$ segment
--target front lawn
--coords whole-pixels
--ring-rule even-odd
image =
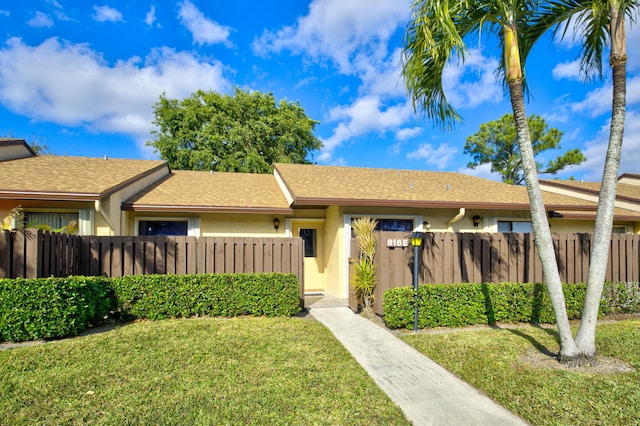
[[[500,329],[489,329],[442,333],[424,333],[402,337],[405,341],[513,412],[535,425],[625,425],[638,424],[640,416],[640,319],[598,325],[597,342],[599,356],[614,358],[602,360],[603,373],[587,368],[580,372],[557,369],[557,364],[548,354],[559,351],[555,329],[530,326],[522,327],[505,326]],[[623,365],[636,371],[630,373],[618,372]]]
[[[294,318],[245,318],[223,319],[198,318],[192,319],[139,322],[118,327],[107,332],[29,347],[0,351],[0,424],[126,424],[145,425],[232,424],[236,425],[263,424],[409,424],[399,408],[393,404],[327,329],[317,322]]]

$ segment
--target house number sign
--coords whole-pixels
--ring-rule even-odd
[[[388,239],[387,242],[387,247],[408,247],[409,245],[409,239]]]

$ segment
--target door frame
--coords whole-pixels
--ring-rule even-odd
[[[324,248],[325,239],[326,219],[322,218],[292,218],[285,218],[285,236],[290,238],[298,236],[293,234],[293,224],[296,223],[296,225],[308,224],[312,225],[314,224],[321,225],[322,229],[322,233],[318,233],[317,239],[322,239],[322,258],[323,262],[322,269],[323,283],[323,287],[326,292],[326,278],[325,274],[327,263],[325,247]]]

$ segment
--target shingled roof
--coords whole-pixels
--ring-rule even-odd
[[[189,171],[173,171],[169,176],[127,200],[123,204],[124,210],[146,211],[207,212],[247,213],[262,213],[291,214],[292,210],[276,181],[275,176],[264,174],[232,173]]]
[[[449,208],[505,209],[526,210],[530,207],[526,188],[453,172],[441,172],[326,166],[287,164],[276,164],[275,170],[295,206],[356,205]],[[568,210],[595,210],[595,204],[585,200],[553,193],[543,193],[545,205],[549,210],[562,208]]]
[[[23,199],[78,200],[96,200],[106,197],[124,187],[160,169],[168,167],[166,161],[151,160],[109,159],[82,157],[60,156],[35,156],[0,162],[0,198]]]
[[[567,180],[544,180],[540,182],[545,186],[577,192],[597,199],[601,186],[600,182],[583,182]],[[636,185],[626,183],[618,182],[616,186],[616,198],[622,201],[622,200],[640,204],[640,184]],[[636,180],[640,183],[640,176],[636,175],[622,175],[621,178],[631,176],[636,176]]]

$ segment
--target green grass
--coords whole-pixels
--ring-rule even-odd
[[[624,425],[639,424],[640,414],[640,320],[629,320],[599,325],[597,330],[597,349],[600,356],[617,358],[631,365],[636,371],[632,373],[602,374],[598,373],[568,371],[533,365],[521,360],[527,353],[544,351],[557,353],[559,349],[555,330],[534,327],[473,330],[441,334],[428,334],[406,335],[403,339],[434,360],[532,424],[539,425]]]
[[[65,424],[156,425],[227,424],[231,425],[300,424],[409,424],[398,407],[394,405],[332,335],[319,323],[298,318],[262,318],[200,319],[130,323],[104,333],[0,352],[0,424]]]

